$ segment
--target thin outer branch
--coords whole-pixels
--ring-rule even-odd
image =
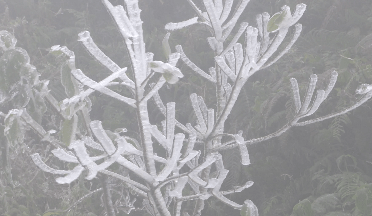
[[[145,196],[143,197],[146,197],[146,193],[144,193],[149,191],[149,189],[147,187],[137,182],[132,180],[129,178],[118,174],[107,170],[101,170],[99,172],[121,180],[126,183],[134,186],[141,189],[142,190],[144,190],[138,194]],[[137,190],[136,192],[138,192]],[[144,191],[146,192],[143,192]]]
[[[233,47],[234,47],[237,42],[241,36],[244,32],[247,27],[248,27],[248,23],[244,22],[240,24],[240,27],[238,31],[233,38],[229,44],[220,55],[220,56],[224,56],[226,53],[227,52]]]
[[[216,80],[211,76],[202,70],[191,61],[186,55],[183,50],[181,45],[177,45],[176,48],[176,50],[180,53],[181,57],[185,64],[195,72],[201,76],[205,78],[213,83],[216,83]]]
[[[204,16],[203,16],[202,12],[195,4],[192,0],[187,0],[191,6],[198,15],[199,17],[205,21],[206,21]]]
[[[346,113],[358,107],[367,101],[372,97],[372,92],[368,92],[365,96],[361,98],[358,102],[351,106],[342,110],[342,111],[334,113],[321,117],[316,118],[311,120],[306,120],[308,121],[300,122],[293,125],[295,126],[302,126],[318,122],[335,117]]]
[[[297,121],[302,117],[296,117],[291,121],[275,132],[270,134],[263,137],[252,139],[247,141],[246,140],[244,144],[249,144],[249,145],[265,141],[275,137],[279,136],[285,132],[290,128],[293,126],[302,126],[322,121],[331,118],[344,114],[358,107],[367,101],[372,97],[372,92],[368,92],[365,96],[360,99],[357,103],[351,106],[346,108],[339,112],[334,113],[321,117],[306,121],[297,123],[299,122]],[[217,151],[231,149],[237,147],[238,145],[239,144],[235,143],[230,145],[219,146],[211,150],[213,151]]]
[[[28,114],[26,110],[22,110],[22,114],[21,116],[26,123],[29,124],[29,125],[42,139],[43,140],[47,141],[53,145],[57,148],[62,148],[61,146],[65,145],[64,144],[58,140],[54,138],[47,132],[46,132],[44,128],[39,124]]]

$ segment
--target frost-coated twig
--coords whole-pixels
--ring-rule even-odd
[[[39,135],[42,139],[43,140],[47,141],[53,145],[58,148],[62,148],[60,147],[63,146],[62,142],[54,138],[37,122],[30,116],[26,110],[22,110],[21,116],[24,121]]]
[[[201,19],[205,19],[205,18],[202,11],[198,8],[192,0],[186,0],[188,1],[190,5]]]
[[[177,45],[176,48],[176,50],[180,53],[181,57],[185,64],[195,72],[201,76],[205,78],[213,83],[216,83],[216,81],[213,77],[202,70],[198,67],[192,62],[191,61],[186,55],[183,50],[181,45]]]
[[[81,41],[87,50],[101,63],[106,67],[113,73],[117,72],[118,71],[122,69],[119,66],[103,53],[93,41],[88,31],[84,31],[79,34],[79,41]],[[126,75],[127,74],[121,74],[120,77],[122,79],[124,84],[127,85],[133,89],[134,89],[134,85],[133,81],[129,79]]]
[[[225,5],[224,5],[222,13],[220,17],[220,22],[223,23],[225,22],[229,15],[231,11],[233,4],[233,0],[226,0],[225,3]]]
[[[129,178],[118,174],[107,170],[101,170],[100,173],[102,173],[118,179],[121,180],[126,183],[132,185],[139,189],[131,188],[134,189],[136,193],[137,193],[143,197],[146,197],[146,192],[150,191],[149,190],[147,187],[134,181]],[[140,189],[142,190],[139,190]]]
[[[109,184],[108,181],[107,176],[101,176],[100,178],[103,190],[103,195],[104,205],[106,210],[106,214],[109,216],[116,216],[115,210],[113,205],[111,193],[111,189]]]
[[[237,42],[248,26],[248,23],[244,22],[240,24],[240,27],[236,34],[235,34],[233,38],[230,42],[229,44],[220,55],[221,56],[223,56],[235,46]]]
[[[296,24],[295,27],[295,31],[293,37],[289,43],[281,53],[276,56],[271,62],[265,64],[262,68],[263,69],[264,69],[270,66],[275,63],[285,54],[291,49],[293,45],[297,40],[300,35],[300,34],[302,30],[302,25],[300,24]]]
[[[354,104],[352,106],[345,108],[342,110],[338,112],[333,113],[325,116],[316,118],[311,120],[309,120],[302,122],[297,123],[293,126],[302,126],[315,123],[318,122],[323,121],[327,119],[333,118],[337,116],[342,115],[346,113],[351,111],[360,106],[367,101],[372,97],[372,92],[369,92],[366,94]]]
[[[358,107],[367,101],[372,97],[372,91],[369,91],[365,92],[361,99],[360,99],[354,104],[349,107],[343,109],[343,110],[321,117],[301,122],[297,122],[305,116],[306,112],[299,111],[299,115],[295,116],[291,121],[275,132],[265,136],[245,141],[244,143],[245,145],[249,145],[265,141],[279,136],[285,132],[289,129],[294,126],[304,126],[306,125],[315,123],[344,114]],[[217,151],[231,149],[236,147],[240,144],[236,143],[231,143],[214,148],[213,151]],[[313,90],[309,85],[308,91],[308,95],[312,94]],[[313,78],[313,81],[309,81],[313,84],[314,80]],[[315,105],[319,107],[318,103],[313,105]],[[334,83],[332,82],[332,80],[330,84]],[[307,111],[311,111],[311,108],[310,110]]]
[[[222,35],[222,29],[221,24],[218,18],[219,17],[217,11],[218,9],[211,0],[203,0],[204,5],[207,11],[208,17],[209,15],[209,20],[214,31],[215,36],[217,40],[221,39]]]
[[[128,105],[134,106],[134,100],[130,98],[125,97],[105,87],[106,86],[110,84],[110,82],[119,77],[123,73],[127,70],[124,68],[112,74],[108,77],[98,83],[92,80],[84,74],[81,70],[77,69],[78,70],[72,70],[71,72],[75,77],[78,80],[83,84],[84,84],[90,87],[90,89],[83,91],[82,91],[77,95],[73,96],[72,98],[66,99],[62,102],[65,104],[74,104],[83,99],[87,97],[96,90],[113,97],[124,102],[130,104]],[[55,103],[55,101],[50,96],[51,103]]]
[[[231,19],[224,25],[223,26],[223,30],[227,29],[228,27],[235,26],[236,23],[240,16],[243,12],[250,0],[241,0],[239,4],[238,2],[238,6]],[[231,33],[227,31],[223,34],[228,35]]]
[[[142,102],[146,102],[152,97],[153,97],[154,94],[158,92],[160,88],[164,85],[166,81],[165,78],[161,77],[160,78],[158,81],[153,87],[150,91],[141,101]]]
[[[156,92],[153,96],[152,98],[154,99],[155,103],[162,114],[165,116],[166,114],[164,103],[162,101],[158,92]],[[186,127],[186,126],[181,123],[176,119],[175,118],[175,122],[176,126],[185,132],[189,134],[192,132]]]
[[[267,31],[267,27],[270,16],[267,12],[265,12],[262,14],[257,15],[256,19],[258,27],[258,32],[261,39],[261,46],[259,54],[260,56],[264,53],[266,52],[270,42],[269,32]]]
[[[216,56],[215,59],[215,60],[218,65],[227,76],[234,82],[235,82],[236,78],[236,74],[231,70],[225,61],[225,59],[224,58],[220,56]]]

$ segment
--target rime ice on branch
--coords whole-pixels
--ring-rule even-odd
[[[221,186],[229,171],[225,169],[223,159],[219,151],[234,148],[239,148],[242,165],[251,164],[247,145],[267,140],[280,135],[293,126],[300,126],[316,122],[342,114],[356,108],[372,97],[371,85],[364,84],[355,91],[362,96],[357,103],[339,112],[312,119],[311,117],[325,100],[335,85],[337,78],[337,71],[332,73],[328,86],[323,90],[316,90],[317,75],[311,75],[308,90],[301,101],[297,79],[291,78],[291,82],[296,113],[293,119],[276,132],[263,137],[245,140],[242,130],[237,134],[225,134],[224,124],[232,109],[244,84],[253,74],[277,62],[292,46],[298,38],[302,29],[301,24],[296,24],[306,10],[306,4],[298,4],[293,12],[288,6],[283,6],[281,11],[271,16],[267,13],[256,15],[257,27],[251,26],[244,22],[239,25],[236,32],[232,33],[249,0],[234,1],[230,0],[202,0],[206,12],[202,11],[192,0],[188,0],[197,16],[182,22],[166,24],[165,28],[168,32],[161,43],[168,62],[153,61],[153,53],[146,53],[138,0],[125,0],[123,5],[114,6],[107,0],[101,0],[114,19],[125,42],[131,63],[127,68],[121,68],[104,53],[94,42],[88,31],[79,33],[79,40],[93,57],[112,73],[102,81],[95,81],[75,66],[75,54],[65,47],[55,46],[51,47],[51,53],[66,58],[61,81],[68,97],[59,103],[47,88],[40,97],[48,101],[63,118],[57,136],[53,133],[45,131],[43,127],[28,114],[26,107],[18,107],[6,114],[6,132],[14,131],[14,127],[27,125],[44,140],[54,145],[53,155],[62,161],[74,164],[73,170],[60,170],[52,168],[43,162],[43,158],[37,153],[31,156],[36,165],[42,170],[60,176],[55,180],[61,184],[70,183],[82,175],[88,180],[95,178],[99,173],[122,181],[128,187],[128,194],[142,198],[142,204],[128,198],[125,202],[129,209],[144,209],[152,216],[189,215],[198,216],[202,214],[205,200],[213,197],[228,205],[240,210],[242,215],[258,216],[257,208],[250,199],[241,204],[231,201],[226,195],[240,192],[254,184],[250,180],[245,184],[226,191],[221,191]],[[203,98],[195,93],[190,95],[190,101],[197,121],[183,124],[176,119],[176,104],[172,102],[164,104],[158,91],[166,84],[175,84],[184,76],[176,64],[180,59],[193,71],[213,84],[216,89],[216,104],[208,107]],[[123,107],[136,110],[138,122],[138,137],[128,137],[123,129],[113,131],[105,130],[100,121],[90,119],[91,102],[88,97],[95,92],[99,92],[123,103]],[[206,39],[214,55],[215,65],[205,72],[188,58],[181,45],[177,45],[173,54],[168,42],[171,32],[196,24],[205,25],[213,34]],[[14,50],[28,56],[26,52],[15,46],[16,40],[9,32],[0,31],[0,46],[5,53]],[[165,118],[162,122],[150,122],[149,117],[148,103],[150,99],[154,100],[157,107]],[[132,93],[131,97],[122,95],[112,89],[111,86],[122,86]],[[283,50],[277,50],[290,31],[294,31],[289,42]],[[112,164],[116,164],[128,170],[128,174],[117,173]],[[182,208],[184,202],[195,203],[194,212]],[[25,64],[30,72],[35,69],[26,60]],[[17,136],[7,133],[8,139],[21,139]],[[203,145],[203,151],[195,149],[196,145]],[[242,36],[246,41],[242,44],[237,42]],[[222,143],[224,135],[229,141]],[[161,150],[155,149],[154,145],[161,146]],[[86,125],[81,129],[78,124]],[[188,195],[182,192],[188,189]],[[176,133],[176,128],[183,132]],[[305,117],[310,120],[301,121]]]

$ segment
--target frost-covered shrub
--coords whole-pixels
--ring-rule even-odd
[[[19,66],[15,67],[16,74],[8,74],[8,69],[2,65],[1,72],[7,76],[0,77],[0,97],[2,103],[7,103],[15,98],[23,102],[12,104],[12,109],[5,113],[5,133],[10,143],[23,142],[26,129],[34,132],[42,140],[55,146],[52,152],[55,157],[69,164],[70,170],[57,170],[47,165],[38,153],[31,155],[36,165],[44,171],[57,175],[56,181],[61,184],[69,184],[82,175],[88,180],[96,178],[99,173],[122,181],[128,191],[127,195],[114,204],[110,198],[110,190],[106,191],[105,205],[108,215],[116,215],[118,202],[129,213],[134,209],[144,209],[151,215],[201,215],[206,200],[213,197],[226,204],[240,210],[242,215],[258,215],[257,208],[250,199],[241,204],[228,199],[226,195],[240,192],[252,185],[252,181],[221,192],[221,186],[229,171],[225,167],[220,152],[228,149],[237,148],[240,153],[241,163],[247,167],[250,163],[249,154],[247,146],[279,136],[293,126],[301,126],[321,121],[347,112],[359,106],[372,97],[372,87],[364,83],[355,91],[362,96],[357,103],[339,112],[316,118],[311,117],[328,96],[337,81],[337,72],[333,71],[325,89],[316,89],[317,75],[311,75],[306,93],[302,100],[296,78],[290,79],[295,107],[295,114],[291,121],[277,131],[263,137],[245,140],[242,130],[236,134],[225,133],[224,125],[245,83],[254,74],[278,61],[292,46],[298,38],[302,29],[301,24],[296,24],[305,11],[306,5],[298,4],[293,12],[288,6],[283,6],[281,11],[271,16],[267,13],[257,15],[256,28],[244,22],[238,25],[236,33],[232,33],[249,0],[203,0],[205,11],[201,10],[192,0],[188,0],[197,16],[183,22],[166,24],[165,28],[168,32],[161,44],[167,56],[167,62],[153,60],[153,53],[146,52],[138,0],[125,0],[123,5],[114,6],[107,0],[101,0],[114,19],[125,42],[131,65],[123,68],[106,56],[94,42],[89,32],[85,31],[79,34],[79,40],[93,57],[110,71],[111,75],[100,81],[96,81],[90,78],[76,66],[74,52],[58,45],[52,47],[50,52],[59,58],[63,58],[64,63],[61,67],[61,83],[64,87],[67,98],[59,102],[48,89],[48,80],[39,80],[36,68],[31,65],[26,51],[17,47],[15,38],[8,32],[0,31],[0,46],[4,52],[0,61],[14,60]],[[183,72],[176,66],[180,60],[199,76],[212,84],[216,88],[215,104],[206,104],[203,97],[194,93],[190,95],[190,102],[197,122],[181,122],[176,119],[176,104],[172,102],[164,104],[158,91],[166,84],[177,85],[178,80],[183,78]],[[89,96],[97,91],[123,103],[123,108],[136,110],[138,122],[138,137],[129,137],[123,129],[111,131],[104,129],[101,122],[90,118],[91,104]],[[173,31],[196,24],[206,26],[213,34],[206,39],[214,54],[215,65],[209,68],[208,72],[204,71],[191,61],[180,45],[175,47],[176,53],[167,42]],[[55,130],[46,130],[41,123],[41,117],[45,111],[47,102],[61,118],[60,127]],[[148,104],[151,98],[165,118],[162,122],[150,122]],[[291,30],[294,29],[291,38],[284,48],[278,49]],[[113,87],[126,89],[131,95],[123,95],[115,91]],[[244,44],[238,43],[240,37],[244,37]],[[191,203],[195,208],[182,208]]]

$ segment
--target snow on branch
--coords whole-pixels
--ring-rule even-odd
[[[128,104],[128,105],[135,106],[135,100],[121,95],[117,93],[106,87],[104,86],[109,84],[109,82],[119,77],[123,73],[127,70],[125,68],[121,70],[112,74],[104,80],[103,81],[98,83],[86,76],[80,69],[72,70],[71,72],[74,77],[83,84],[87,86],[93,90],[95,90],[114,98],[120,101],[122,101]],[[78,96],[73,98],[76,100],[75,98],[84,98],[89,95],[90,91],[84,91]]]

